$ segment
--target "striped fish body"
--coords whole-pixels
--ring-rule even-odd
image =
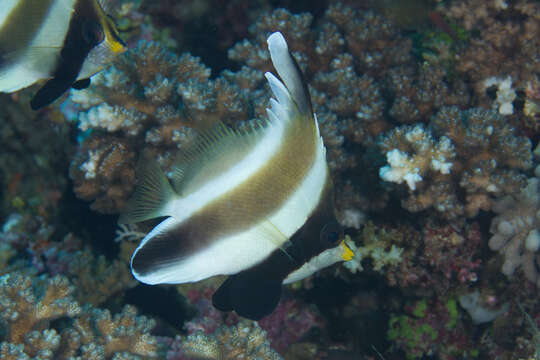
[[[240,315],[255,319],[270,313],[279,300],[282,283],[299,279],[309,275],[320,267],[342,260],[345,249],[340,244],[340,236],[321,236],[321,229],[328,224],[335,224],[331,184],[323,145],[306,86],[281,34],[275,33],[268,40],[272,60],[283,82],[268,72],[266,76],[276,99],[271,99],[271,107],[267,109],[268,119],[244,131],[234,131],[223,126],[203,136],[198,146],[190,153],[182,154],[171,186],[157,165],[146,162],[143,179],[121,221],[126,222],[140,221],[159,216],[169,216],[144,238],[132,257],[132,272],[137,279],[148,284],[194,282],[219,274],[232,275],[214,295],[214,305],[224,311],[236,310]]]
[[[96,0],[1,0],[0,5],[0,92],[13,92],[29,86],[41,80],[49,80],[33,100],[32,107],[37,108],[47,105],[71,87],[81,88],[89,84],[88,78],[100,70],[118,54],[126,50],[112,21],[103,11],[101,4]]]

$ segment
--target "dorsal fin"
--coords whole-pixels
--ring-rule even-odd
[[[210,130],[202,131],[198,136],[194,144],[188,148],[183,150],[178,154],[176,162],[172,169],[172,181],[174,190],[182,197],[187,195],[235,164],[250,152],[264,134],[264,130],[272,124],[268,121],[257,121],[244,129],[235,130],[228,127],[224,124],[220,122]]]
[[[313,114],[311,100],[307,86],[297,62],[289,51],[288,46],[283,36],[280,32],[275,32],[268,37],[267,42],[271,58],[274,66],[278,74],[287,88],[290,95],[298,108],[300,114]],[[278,96],[271,81],[268,79],[276,96]],[[269,73],[266,73],[267,79]]]

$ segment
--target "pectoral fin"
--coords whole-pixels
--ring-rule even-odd
[[[88,88],[91,82],[90,78],[85,78],[87,79],[83,79],[79,80],[72,84],[72,88],[76,90],[79,90]]]

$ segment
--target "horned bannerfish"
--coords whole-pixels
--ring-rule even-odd
[[[35,110],[50,104],[70,88],[81,89],[90,86],[90,77],[105,67],[117,55],[125,51],[127,47],[120,38],[114,22],[104,11],[105,0],[0,0],[0,92],[13,92],[29,86],[41,80],[47,80],[31,100],[31,107]]]
[[[204,134],[194,149],[181,154],[172,174],[172,185],[155,161],[142,160],[139,184],[124,213],[120,218],[121,223],[137,222],[159,217],[167,217],[145,236],[132,255],[131,264],[132,273],[139,281],[149,284],[194,282],[216,275],[230,275],[213,295],[213,306],[222,311],[235,311],[241,316],[256,320],[271,313],[279,302],[282,285],[302,279],[327,266],[352,258],[352,251],[346,246],[334,213],[332,184],[326,160],[326,153],[308,90],[298,66],[289,51],[284,37],[279,32],[271,34],[267,40],[272,62],[282,81],[269,72],[265,75],[275,98],[271,99],[266,119],[246,130],[233,130],[223,125]]]

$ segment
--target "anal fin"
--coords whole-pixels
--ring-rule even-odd
[[[76,90],[80,90],[88,88],[91,82],[90,78],[85,78],[87,79],[82,79],[77,81],[72,84],[72,88]]]

